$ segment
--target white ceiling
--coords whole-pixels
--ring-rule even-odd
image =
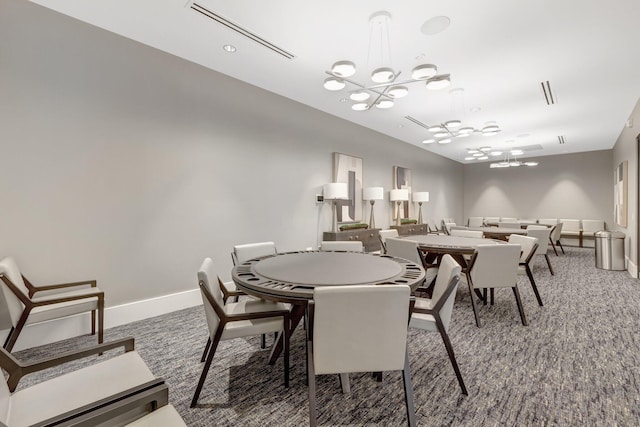
[[[541,156],[612,148],[640,94],[640,2],[636,0],[516,0],[382,1],[378,0],[322,1],[278,0],[195,0],[201,5],[295,55],[290,60],[191,9],[193,0],[34,0],[44,6],[220,72],[465,164],[466,148],[489,146],[503,150],[508,147],[541,146],[520,157]],[[409,83],[409,95],[387,110],[352,111],[349,102],[341,102],[349,93],[324,90],[325,73],[335,61],[349,59],[359,68],[351,79],[370,86],[369,73],[380,65],[380,42],[370,47],[370,16],[381,9],[390,12],[389,39],[390,67],[402,73],[398,80],[409,79],[412,68],[421,63],[436,63],[440,74],[451,74],[451,87],[438,91],[428,91],[423,83]],[[478,129],[491,120],[499,125],[502,131],[494,136],[474,135],[445,145],[421,143],[430,133],[406,119],[408,115],[427,125],[458,119]],[[438,35],[426,35],[421,32],[422,23],[436,16],[448,16],[451,25]],[[558,103],[548,106],[540,84],[548,80]],[[450,95],[452,88],[464,88],[462,97]],[[238,49],[232,55],[222,49],[227,43]],[[560,144],[557,136],[565,136],[566,144]]]

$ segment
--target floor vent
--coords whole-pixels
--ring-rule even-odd
[[[268,41],[247,29],[244,28],[234,23],[197,3],[194,2],[191,7],[194,11],[198,12],[207,17],[246,37],[259,44],[288,59],[292,59],[296,56],[287,51]]]
[[[556,104],[557,102],[552,92],[549,81],[543,81],[545,82],[541,82],[541,85],[544,96],[547,104],[550,105]]]

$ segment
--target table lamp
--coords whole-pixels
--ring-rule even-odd
[[[424,202],[428,202],[429,200],[429,192],[415,192],[412,194],[412,198],[413,202],[418,202],[419,208],[418,224],[423,224],[422,213],[422,203]]]
[[[348,185],[345,183],[329,183],[323,185],[323,192],[324,200],[329,200],[332,204],[332,232],[336,232],[337,224],[336,201],[348,199]]]
[[[367,200],[370,201],[371,208],[369,228],[371,229],[375,228],[374,209],[374,205],[376,200],[384,200],[384,191],[383,187],[367,187],[369,188],[364,188],[363,193],[363,200]]]
[[[399,226],[401,225],[401,217],[400,206],[403,201],[409,201],[409,193],[408,189],[394,189],[390,191],[390,200],[397,203],[396,214],[396,225]]]

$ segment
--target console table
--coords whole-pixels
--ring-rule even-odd
[[[390,226],[391,229],[397,229],[399,236],[414,235],[421,235],[428,234],[429,229],[427,224],[407,224],[405,225],[399,225],[401,226],[393,225]]]
[[[361,241],[363,244],[365,252],[373,252],[381,249],[380,245],[379,234],[380,229],[359,229],[331,232],[323,232],[323,241]]]

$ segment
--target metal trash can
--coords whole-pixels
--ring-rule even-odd
[[[624,244],[625,234],[618,231],[603,231],[595,232],[595,264],[596,268],[608,270],[625,270],[624,253]]]

